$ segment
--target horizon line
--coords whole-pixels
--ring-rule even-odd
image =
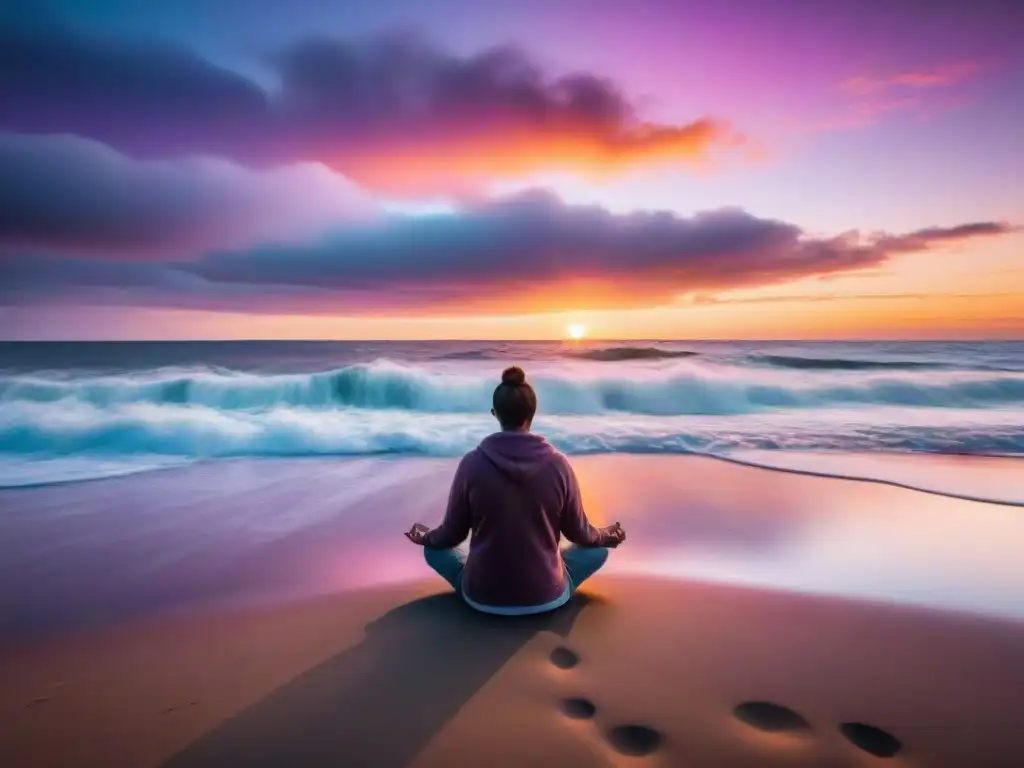
[[[942,338],[867,338],[847,337],[825,338],[755,338],[751,337],[723,338],[597,338],[572,339],[563,337],[543,338],[499,338],[477,339],[443,338],[419,339],[384,338],[256,338],[248,337],[191,339],[187,338],[169,339],[0,339],[0,344],[164,344],[261,343],[296,343],[301,344],[324,343],[453,343],[476,344],[501,343],[561,343],[575,345],[593,343],[696,343],[700,344],[717,343],[823,343],[987,343],[1024,342],[1024,335],[1017,337]]]

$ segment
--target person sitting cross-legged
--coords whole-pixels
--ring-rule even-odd
[[[619,546],[627,536],[619,523],[603,528],[592,526],[584,512],[578,482],[566,457],[530,428],[537,409],[537,395],[519,367],[506,368],[494,393],[492,412],[502,428],[463,457],[454,476],[443,524],[432,530],[418,522],[405,534],[411,542],[424,547],[426,561],[473,608],[488,613],[504,615],[543,613],[564,605],[580,585],[604,565],[611,549]],[[456,548],[472,533],[468,556]],[[559,545],[562,535],[573,545],[561,552]]]

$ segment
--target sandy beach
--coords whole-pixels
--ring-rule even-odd
[[[1013,554],[1024,532],[1020,508],[966,501],[871,483],[802,476],[686,457],[596,456],[574,461],[593,519],[627,524],[631,540],[568,608],[546,617],[504,620],[472,614],[425,572],[419,554],[397,533],[412,519],[437,522],[451,474],[450,459],[389,459],[216,462],[109,480],[0,492],[0,618],[0,766],[402,766],[479,765],[826,766],[1013,766],[1022,752],[1014,726],[1024,714],[1024,574]]]

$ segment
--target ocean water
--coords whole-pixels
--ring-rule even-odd
[[[491,394],[504,365],[521,364],[539,392],[540,410],[534,427],[567,453],[699,453],[760,463],[800,469],[793,456],[835,453],[925,453],[1024,456],[1024,342],[946,343],[837,343],[612,342],[590,341],[582,343],[400,342],[0,343],[0,487],[83,480],[155,469],[194,461],[259,456],[283,457],[388,454],[458,456],[495,428],[489,412]]]

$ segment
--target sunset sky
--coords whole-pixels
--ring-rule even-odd
[[[989,0],[519,0],[503,3],[474,0],[166,0],[39,0],[0,9],[0,337],[10,339],[395,338],[561,338],[572,323],[601,338],[1024,338],[1024,3]]]

